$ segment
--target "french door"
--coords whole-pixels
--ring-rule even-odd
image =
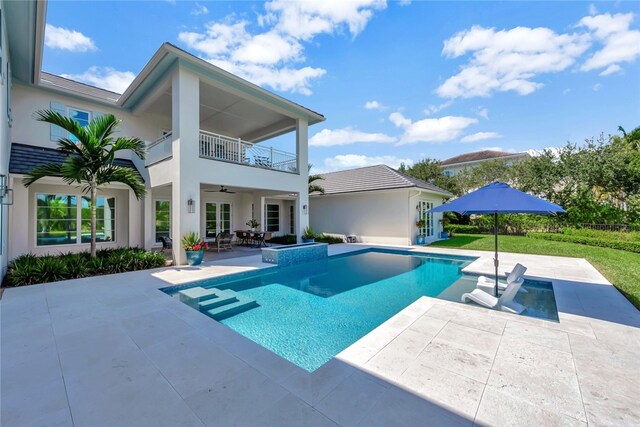
[[[433,213],[427,212],[434,207],[434,203],[422,200],[420,200],[418,204],[418,212],[419,218],[425,220],[425,224],[424,228],[419,229],[419,234],[423,235],[427,237],[432,237],[434,234],[434,218]]]
[[[232,207],[231,203],[225,202],[205,202],[205,238],[211,238],[216,237],[217,234],[221,232],[230,233],[232,228]]]

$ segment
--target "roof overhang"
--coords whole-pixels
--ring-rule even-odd
[[[9,58],[11,65],[12,77],[19,81],[29,84],[38,84],[40,76],[46,17],[46,0],[26,0],[22,1],[3,1],[3,10],[7,27],[8,41]]]

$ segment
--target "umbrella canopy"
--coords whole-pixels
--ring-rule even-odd
[[[455,212],[466,215],[473,214],[494,214],[495,254],[494,262],[495,268],[495,294],[497,297],[498,287],[498,214],[517,213],[540,214],[547,215],[565,212],[561,206],[552,203],[510,187],[507,183],[493,182],[473,192],[430,210],[429,212]]]

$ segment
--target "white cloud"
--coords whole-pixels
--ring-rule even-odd
[[[346,145],[358,143],[365,143],[369,142],[374,143],[392,143],[397,141],[396,137],[391,136],[381,133],[370,133],[364,132],[348,127],[347,128],[331,130],[329,129],[324,129],[312,136],[309,140],[309,145],[311,146],[324,147]]]
[[[85,83],[104,89],[121,94],[122,94],[134,79],[136,75],[132,72],[128,71],[119,71],[109,67],[104,67],[92,66],[83,73],[79,74],[63,74],[60,76]]]
[[[484,107],[478,107],[476,110],[476,114],[480,117],[484,118],[486,120],[490,119],[489,118],[489,116],[488,109]]]
[[[204,5],[200,5],[200,4],[196,2],[195,5],[194,9],[191,11],[191,15],[196,16],[208,14],[209,12],[208,8]]]
[[[589,6],[589,15],[595,15],[599,12],[598,11],[596,7],[592,2]]]
[[[565,95],[571,92],[571,89],[569,88],[567,88],[563,90],[562,93],[564,95]]]
[[[597,92],[598,91],[602,89],[603,85],[601,83],[597,83],[592,86],[592,90]]]
[[[398,5],[403,6],[409,6],[412,2],[412,0],[398,0]]]
[[[414,163],[412,159],[408,158],[399,158],[392,155],[374,156],[370,156],[355,154],[347,154],[345,155],[337,155],[333,157],[325,159],[321,172],[328,172],[354,168],[370,166],[381,164],[387,165],[393,168],[399,168],[402,163],[408,166],[412,165]]]
[[[630,26],[634,16],[632,13],[611,15],[609,13],[593,16],[588,16],[581,19],[579,25],[588,28],[592,33],[594,37],[604,46],[587,59],[581,66],[581,71],[589,71],[604,68],[606,69],[599,75],[604,76],[612,74],[622,70],[618,63],[627,62],[634,62],[640,55],[640,30],[630,30]]]
[[[45,46],[52,49],[56,49],[65,50],[73,52],[85,52],[98,50],[93,40],[80,32],[74,30],[70,30],[62,27],[57,27],[50,24],[46,24],[45,31]]]
[[[204,59],[226,70],[257,84],[278,90],[310,95],[312,83],[327,72],[322,68],[300,65],[304,60],[304,44],[312,42],[315,37],[322,34],[334,34],[347,30],[353,38],[362,31],[375,12],[386,7],[386,0],[320,1],[301,1],[273,0],[264,4],[265,13],[257,16],[257,26],[253,23],[230,16],[219,22],[210,22],[202,32],[183,31],[179,33],[178,38],[187,48],[202,55]]]
[[[507,30],[499,30],[474,25],[472,28],[459,32],[444,42],[443,55],[449,58],[456,58],[469,54],[471,55],[467,63],[463,65],[461,71],[448,79],[435,90],[437,94],[445,98],[468,98],[480,96],[487,97],[497,91],[513,91],[521,95],[527,95],[541,88],[544,84],[531,80],[540,74],[563,71],[573,64],[590,46],[590,37],[584,34],[558,34],[548,28],[540,27],[536,28],[518,27]]]
[[[427,115],[431,115],[439,112],[440,111],[449,107],[454,104],[453,100],[450,100],[438,105],[429,105],[429,106],[425,108],[424,113]]]
[[[386,109],[387,107],[375,100],[371,100],[373,101],[368,101],[364,103],[364,108],[368,110],[375,110],[382,111]]]
[[[439,118],[433,118],[423,119],[415,122],[405,117],[400,112],[396,112],[389,115],[389,120],[397,127],[404,129],[403,135],[401,136],[397,145],[401,145],[422,142],[431,142],[436,143],[449,141],[458,137],[468,126],[478,123],[478,119],[458,116],[446,116]]]
[[[502,135],[496,132],[479,132],[463,137],[459,142],[466,143],[471,143],[483,140],[491,139],[502,138]]]

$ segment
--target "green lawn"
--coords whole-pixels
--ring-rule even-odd
[[[517,236],[499,236],[499,251],[504,252],[564,256],[585,258],[595,267],[640,310],[640,254],[618,250],[571,243],[549,241]],[[486,235],[456,234],[456,236],[448,240],[436,242],[430,246],[453,248],[460,248],[472,250],[481,250],[494,251],[494,236]]]

